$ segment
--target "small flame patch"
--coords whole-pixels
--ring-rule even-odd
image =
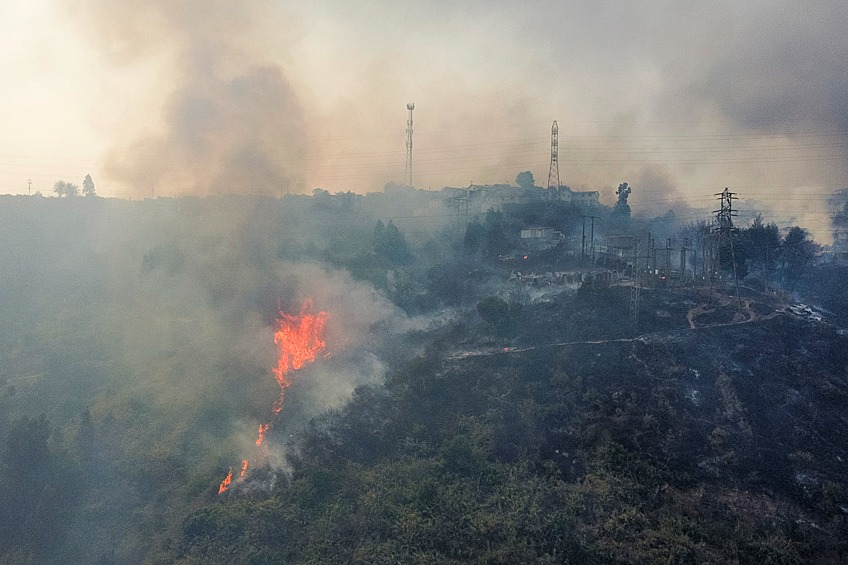
[[[230,468],[228,473],[226,477],[222,482],[219,487],[218,495],[223,493],[223,492],[227,491],[232,480],[232,468]]]

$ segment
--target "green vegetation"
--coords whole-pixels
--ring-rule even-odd
[[[239,198],[118,201],[102,198],[9,199],[0,210],[0,246],[3,325],[0,334],[0,563],[773,563],[844,562],[848,557],[848,477],[846,337],[837,325],[846,318],[845,266],[817,262],[821,250],[800,227],[784,233],[760,220],[738,235],[739,252],[753,278],[822,299],[837,326],[790,312],[780,297],[743,288],[744,323],[735,299],[718,283],[711,294],[690,289],[642,289],[639,335],[634,338],[629,316],[631,287],[591,276],[578,286],[506,282],[515,265],[543,272],[575,265],[561,246],[523,258],[518,229],[532,223],[574,234],[581,211],[568,203],[526,204],[421,235],[379,207],[357,209],[353,197],[317,193],[314,198],[267,199]],[[302,370],[287,392],[284,408],[266,437],[270,455],[263,460],[254,445],[257,422],[266,422],[279,391],[269,371],[276,361],[271,330],[278,310],[297,311],[307,296],[329,312],[328,355]],[[220,480],[246,456],[252,461],[247,479],[218,496]],[[640,222],[621,213],[621,226]]]
[[[797,429],[827,434],[814,441],[818,455],[792,455],[810,439],[789,439],[772,427],[779,424],[760,413],[766,400],[748,386],[779,386],[756,378],[771,371],[770,365],[756,367],[755,378],[733,375],[721,368],[705,369],[699,377],[682,364],[690,347],[698,354],[711,345],[692,338],[672,344],[634,342],[608,346],[601,357],[599,346],[584,345],[517,353],[504,353],[452,361],[433,356],[419,359],[380,386],[359,389],[345,408],[315,421],[301,438],[292,476],[260,500],[235,495],[191,514],[163,562],[206,563],[354,562],[613,563],[639,562],[706,563],[740,562],[805,563],[816,557],[836,563],[847,549],[839,534],[846,521],[833,502],[844,495],[844,481],[792,484],[792,473],[827,474],[829,442],[845,443],[836,433],[825,431],[821,414],[795,407],[793,419]],[[805,334],[801,327],[776,323],[763,330],[777,337]],[[759,336],[728,335],[744,350],[759,346]],[[680,390],[698,386],[700,399],[686,401]],[[824,398],[804,387],[812,402],[819,405]],[[822,366],[835,368],[839,355],[831,355]],[[780,345],[762,353],[781,358]]]

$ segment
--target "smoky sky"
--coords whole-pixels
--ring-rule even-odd
[[[848,40],[841,30],[847,14],[845,4],[823,2],[809,5],[784,3],[764,4],[742,24],[732,38],[717,41],[712,56],[702,61],[697,73],[689,73],[675,87],[695,100],[714,109],[741,128],[769,132],[780,132],[798,130],[845,130],[848,126],[848,105],[844,96],[848,83],[848,63],[845,58],[848,48]]]
[[[139,84],[140,88],[154,88],[163,92],[162,102],[140,117],[127,117],[133,128],[126,139],[119,138],[105,157],[104,171],[111,177],[130,185],[139,195],[206,194],[277,194],[295,184],[298,175],[295,164],[304,157],[305,127],[302,106],[281,66],[250,41],[262,44],[264,13],[273,6],[267,2],[238,3],[197,1],[179,2],[155,1],[116,4],[94,0],[68,1],[69,12],[109,63],[118,67],[137,65],[151,59],[164,59],[162,77],[154,84]]]
[[[415,185],[424,188],[513,181],[518,171],[531,170],[537,179],[548,178],[551,121],[560,123],[560,178],[571,187],[596,189],[610,202],[620,181],[634,185],[632,205],[640,208],[639,178],[661,170],[683,198],[701,197],[735,185],[793,215],[817,209],[810,201],[792,208],[769,191],[795,186],[826,193],[848,184],[846,85],[848,41],[841,28],[848,15],[845,2],[533,2],[447,2],[347,3],[330,0],[298,5],[266,1],[240,5],[207,1],[106,3],[101,0],[57,0],[109,70],[153,67],[137,88],[151,92],[148,104],[135,107],[117,129],[105,159],[103,173],[131,188],[130,195],[309,192],[316,187],[367,192],[404,177],[406,102],[415,101]]]

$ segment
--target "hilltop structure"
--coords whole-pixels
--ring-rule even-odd
[[[497,212],[504,211],[509,205],[518,204],[528,204],[536,202],[556,202],[571,203],[583,207],[593,207],[599,205],[599,191],[576,192],[565,186],[546,188],[535,186],[525,188],[512,186],[508,184],[480,185],[471,184],[466,188],[459,188],[445,187],[441,192],[448,199],[458,199],[464,202],[469,214],[484,214],[491,210]]]

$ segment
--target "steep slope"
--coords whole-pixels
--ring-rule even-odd
[[[841,411],[848,399],[848,337],[831,325],[783,308],[772,296],[747,295],[742,310],[731,300],[691,294],[651,291],[644,296],[642,323],[649,333],[631,338],[625,307],[628,290],[599,287],[513,311],[512,335],[505,337],[494,326],[472,319],[432,337],[428,352],[380,386],[358,388],[350,405],[315,422],[301,439],[293,473],[268,496],[209,497],[207,505],[190,515],[160,559],[185,563],[361,562],[481,563],[804,562],[839,563],[848,560],[846,476],[848,422]]]

